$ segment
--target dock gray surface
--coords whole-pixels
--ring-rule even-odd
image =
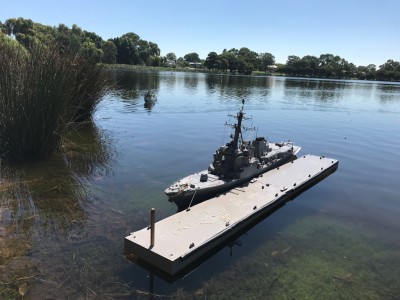
[[[258,217],[280,203],[289,200],[291,196],[299,192],[328,173],[337,168],[338,161],[333,159],[310,155],[305,155],[292,162],[270,171],[257,178],[254,182],[250,182],[240,187],[235,188],[221,195],[191,207],[189,211],[182,211],[155,223],[155,245],[150,248],[150,229],[146,228],[132,233],[125,238],[125,252],[134,254],[144,261],[170,274],[174,274],[211,250],[245,226],[252,222]]]

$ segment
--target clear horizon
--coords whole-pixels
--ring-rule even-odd
[[[285,0],[277,2],[258,0],[234,3],[227,0],[214,1],[206,0],[191,5],[175,0],[165,1],[118,1],[112,5],[101,4],[97,1],[80,1],[74,0],[63,2],[45,0],[34,3],[23,0],[16,2],[3,2],[0,14],[1,23],[10,18],[22,17],[44,25],[57,26],[62,23],[70,27],[75,24],[87,31],[94,32],[105,40],[118,37],[128,32],[133,32],[139,35],[141,39],[156,43],[160,49],[162,57],[171,51],[180,57],[192,52],[197,52],[202,60],[211,52],[221,53],[225,49],[246,47],[258,53],[268,52],[275,56],[276,63],[285,63],[289,55],[303,56],[308,55],[319,56],[327,53],[337,55],[358,66],[363,65],[374,64],[378,67],[390,59],[400,61],[400,42],[397,36],[397,31],[400,26],[398,15],[400,8],[400,2],[393,0],[374,1],[370,0],[339,0],[335,1],[305,0],[301,1]]]

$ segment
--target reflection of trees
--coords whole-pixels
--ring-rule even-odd
[[[2,182],[8,182],[8,187],[3,191],[0,199],[2,207],[12,212],[12,222],[22,228],[33,231],[37,228],[44,227],[52,231],[67,231],[86,220],[86,207],[90,198],[82,184],[82,180],[89,177],[97,177],[102,176],[108,172],[108,167],[112,154],[109,142],[94,125],[89,125],[70,134],[63,150],[46,159],[48,160],[15,166],[3,165],[1,177]]]
[[[333,99],[338,96],[337,89],[345,89],[348,84],[349,83],[337,81],[319,80],[307,80],[303,79],[299,80],[293,79],[284,79],[284,93],[287,98],[312,99],[318,100],[320,102],[330,102],[336,99]]]
[[[376,93],[377,97],[382,104],[384,104],[388,102],[396,101],[400,100],[398,96],[400,91],[400,87],[399,85],[391,84],[377,84],[376,87]]]
[[[167,73],[161,73],[160,75],[162,76],[161,79],[164,85],[166,86],[167,90],[172,90],[175,86],[177,81],[177,77],[175,73],[171,73],[165,74]]]
[[[82,227],[87,221],[92,197],[84,186],[84,179],[97,179],[108,173],[110,161],[113,155],[112,148],[108,138],[92,124],[67,135],[62,151],[53,154],[45,160],[17,165],[10,165],[3,162],[0,166],[0,267],[4,267],[4,272],[0,272],[0,282],[7,282],[8,289],[4,289],[0,284],[0,298],[17,298],[18,289],[24,282],[33,280],[53,273],[59,262],[64,260],[59,258],[60,249],[54,254],[57,245],[64,247],[72,242],[79,236],[83,234]],[[64,274],[59,284],[63,283],[68,274],[74,271],[79,275],[80,269],[76,272],[76,267],[71,269],[71,254],[64,259],[69,272]],[[40,262],[41,258],[45,260],[52,259],[55,263],[49,263],[50,267]],[[60,237],[64,242],[59,242]]]
[[[112,87],[112,92],[123,100],[136,100],[142,98],[143,100],[144,91],[148,90],[157,91],[159,88],[159,77],[153,73],[141,73],[129,71],[115,71],[111,72],[114,79],[114,83]]]
[[[197,75],[198,74],[191,74],[189,75],[184,77],[184,86],[189,90],[196,90],[198,85],[199,79]]]
[[[76,175],[82,177],[105,176],[109,171],[109,165],[112,159],[113,151],[111,137],[107,136],[105,132],[100,130],[93,124],[88,124],[87,126],[83,127],[67,136],[63,147],[65,156],[64,156],[70,170]]]
[[[263,97],[267,96],[270,88],[274,85],[274,78],[270,77],[254,77],[235,75],[218,75],[208,74],[205,79],[207,89],[209,93],[218,93],[222,96],[227,98],[231,97],[236,98],[246,98],[251,95],[255,93],[259,93]]]

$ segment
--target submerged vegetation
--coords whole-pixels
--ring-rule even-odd
[[[363,231],[363,225],[344,220],[338,221],[322,212],[298,221],[271,237],[269,242],[248,250],[254,252],[240,259],[226,271],[206,281],[197,293],[208,299],[318,299],[395,299],[400,290],[400,285],[392,280],[399,277],[398,262],[397,246],[393,241],[394,236],[378,235],[381,243],[372,242],[377,238],[378,231],[375,227],[368,234]],[[246,274],[244,281],[242,274]]]
[[[3,37],[0,42],[0,156],[18,160],[35,159],[43,157],[59,147],[66,132],[89,120],[102,96],[107,89],[103,67],[92,63],[81,55],[72,53],[64,53],[57,44],[32,43],[29,47],[25,47],[8,37]]]
[[[69,142],[63,143],[63,151],[54,153],[45,160],[0,169],[0,299],[17,299],[24,295],[31,299],[44,298],[31,296],[36,288],[38,291],[52,288],[56,285],[66,293],[73,293],[80,289],[74,285],[72,291],[67,291],[66,285],[71,284],[70,276],[61,276],[62,272],[73,275],[78,278],[93,276],[96,265],[89,271],[85,272],[81,266],[77,267],[77,261],[82,259],[77,258],[71,267],[71,257],[75,256],[77,242],[90,244],[93,255],[93,245],[87,242],[87,237],[82,232],[82,226],[88,222],[88,212],[93,198],[85,184],[87,178],[92,177],[101,178],[107,174],[113,154],[112,146],[108,143],[103,134],[95,125],[90,124],[68,133],[66,138]],[[60,264],[53,261],[49,267],[39,263],[43,254],[43,260],[56,260],[60,257],[52,253],[63,251],[57,248],[59,239],[63,241],[62,248],[69,244],[75,245],[69,257],[63,257],[64,262]]]

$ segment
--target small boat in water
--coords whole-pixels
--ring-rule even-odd
[[[242,108],[236,115],[237,123],[233,124],[225,124],[235,129],[231,142],[230,142],[216,150],[213,161],[206,170],[185,177],[175,182],[165,190],[165,194],[169,197],[169,202],[175,202],[179,209],[181,210],[201,202],[251,180],[270,170],[290,161],[296,159],[296,154],[300,151],[301,147],[295,146],[293,142],[283,142],[275,143],[269,142],[263,137],[258,137],[252,141],[243,140],[242,130],[250,130],[242,125],[242,121],[245,119],[244,106],[244,99]]]
[[[144,99],[146,103],[150,103],[156,101],[157,99],[157,97],[155,93],[151,91],[147,91],[144,96]]]

